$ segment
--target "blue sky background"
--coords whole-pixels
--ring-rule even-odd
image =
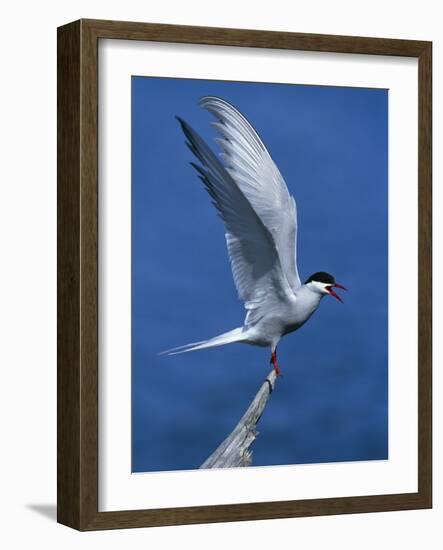
[[[329,271],[350,290],[343,294],[345,305],[326,297],[307,325],[280,341],[279,358],[283,374],[259,424],[260,435],[253,446],[254,466],[382,459],[388,458],[387,274],[387,146],[388,94],[387,90],[132,77],[132,401],[133,471],[195,469],[207,458],[237,423],[269,370],[269,350],[239,344],[175,356],[158,356],[157,351],[213,336],[243,324],[244,311],[235,291],[226,251],[223,226],[189,161],[194,160],[174,115],[183,117],[215,148],[209,114],[197,106],[202,95],[217,95],[233,103],[252,123],[267,146],[297,202],[299,219],[298,252],[299,271],[303,280],[316,271]]]

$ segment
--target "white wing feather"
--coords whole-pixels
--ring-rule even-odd
[[[242,192],[236,182],[202,138],[184,121],[178,118],[191,150],[200,162],[201,166],[191,163],[197,171],[225,225],[226,231],[225,235],[234,279],[240,299],[244,301],[251,315],[264,301],[277,300],[293,293],[282,267],[280,259],[272,233],[267,228],[247,198]],[[253,316],[248,314],[250,320]]]
[[[246,197],[261,220],[272,236],[278,253],[281,265],[291,288],[296,289],[301,285],[296,262],[297,216],[295,200],[290,194],[282,176],[262,141],[252,126],[242,114],[229,103],[217,97],[208,97],[201,98],[200,105],[214,115],[217,121],[212,124],[221,136],[217,141],[223,150],[223,159],[228,172]]]

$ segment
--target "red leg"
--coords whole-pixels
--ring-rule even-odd
[[[271,353],[271,358],[270,362],[273,366],[276,374],[278,377],[281,373],[281,371],[278,364],[277,359],[277,354],[276,350]]]

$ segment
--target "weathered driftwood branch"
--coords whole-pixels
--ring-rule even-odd
[[[212,454],[199,468],[217,468],[240,467],[250,466],[252,462],[252,452],[249,447],[257,437],[259,433],[255,428],[264,410],[270,395],[274,389],[276,378],[276,374],[274,368],[269,374],[260,388],[249,407],[237,425],[231,433]]]

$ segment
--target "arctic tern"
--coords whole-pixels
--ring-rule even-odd
[[[193,128],[181,118],[177,117],[186,138],[188,146],[199,162],[190,164],[195,168],[224,224],[227,247],[233,276],[239,297],[243,301],[247,313],[242,326],[209,339],[184,345],[162,352],[168,354],[175,354],[215,347],[232,343],[242,343],[271,348],[271,362],[278,376],[280,370],[277,359],[277,346],[281,338],[303,326],[317,309],[323,297],[332,296],[342,302],[334,288],[347,289],[326,272],[313,273],[302,285],[298,272],[296,258],[297,224],[297,212],[295,200],[290,194],[283,178],[260,137],[249,122],[233,105],[218,97],[205,96],[200,101],[200,106],[210,112],[216,120],[212,124],[219,136],[216,140],[222,151],[219,159]]]

